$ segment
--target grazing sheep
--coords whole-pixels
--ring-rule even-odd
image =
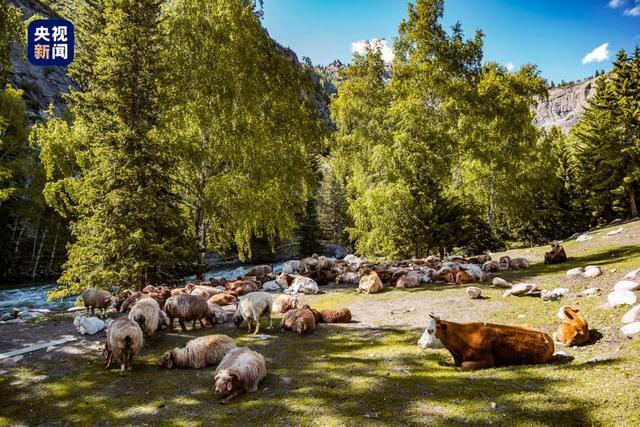
[[[144,343],[143,332],[139,325],[134,321],[128,318],[122,317],[112,322],[107,329],[107,337],[105,347],[103,354],[105,358],[105,368],[108,369],[114,356],[121,362],[121,372],[132,369],[132,359],[141,349]]]
[[[288,294],[296,294],[298,293],[310,295],[317,294],[319,290],[316,282],[312,279],[308,277],[296,275],[281,274],[276,281],[278,284],[287,283],[287,288],[283,291]]]
[[[399,278],[396,284],[396,288],[413,288],[420,287],[421,281],[421,277],[418,271],[411,271],[403,276]]]
[[[229,351],[222,360],[215,371],[214,378],[214,389],[216,393],[226,395],[221,401],[222,404],[228,403],[232,399],[244,393],[256,391],[258,383],[266,377],[266,366],[265,361],[262,355],[245,347],[241,347]]]
[[[360,279],[357,293],[373,294],[382,292],[383,286],[381,279],[375,271],[367,271]]]
[[[245,320],[248,325],[248,331],[251,332],[251,321],[256,321],[256,326],[254,333],[254,335],[259,332],[260,320],[262,317],[266,317],[269,321],[269,329],[273,330],[271,314],[271,309],[273,302],[272,295],[266,292],[260,291],[255,291],[240,298],[235,312],[233,316],[233,321],[236,327],[240,327]]]
[[[316,330],[316,319],[314,313],[307,304],[301,308],[288,311],[283,317],[281,323],[281,331],[285,331],[285,330],[294,332],[300,335],[311,333]]]
[[[124,313],[125,312],[129,311],[133,305],[146,296],[144,293],[137,291],[132,293],[121,303],[119,311]]]
[[[272,272],[272,270],[271,266],[267,265],[260,265],[252,268],[244,275],[247,276],[253,276],[257,277],[264,276]]]
[[[183,346],[179,348],[175,348],[164,353],[159,360],[158,365],[169,369],[178,368],[188,368],[199,369],[209,365],[214,365],[219,364],[226,354],[237,347],[233,339],[225,335],[209,335],[190,340]]]
[[[225,310],[221,307],[218,305],[214,303],[208,303],[209,308],[213,314],[213,318],[215,322],[215,323],[220,324],[225,323],[227,318],[227,314]]]
[[[557,332],[553,334],[554,341],[560,342],[566,346],[574,346],[583,344],[589,340],[589,329],[586,320],[578,313],[579,309],[566,306],[562,306],[558,312],[558,317],[563,321],[559,326]]]
[[[160,317],[160,307],[157,301],[148,297],[146,297],[139,300],[131,309],[128,316],[129,319],[135,321],[143,330],[145,338],[147,338],[153,334],[159,327],[162,323]]]
[[[238,280],[229,282],[225,285],[225,289],[234,293],[239,296],[248,294],[249,293],[254,292],[258,290],[258,286],[255,282],[247,280]]]
[[[156,292],[152,292],[148,294],[147,295],[157,301],[161,309],[163,309],[165,303],[168,298],[172,296],[171,292],[169,289],[165,288],[160,288],[156,287],[157,291]]]
[[[211,296],[208,300],[208,303],[212,304],[216,304],[220,306],[223,306],[232,304],[236,304],[238,300],[235,295],[227,291]]]
[[[331,310],[329,309],[320,311],[320,317],[323,323],[351,323],[352,317],[350,310],[347,308],[340,308],[342,309]]]
[[[272,308],[272,312],[281,313],[285,313],[290,310],[297,308],[298,300],[297,295],[280,295],[273,301]]]
[[[196,295],[185,294],[183,295],[175,295],[169,298],[165,304],[165,311],[169,319],[169,329],[173,330],[174,318],[178,319],[182,331],[186,331],[185,321],[192,321],[195,329],[196,320],[200,322],[201,327],[204,327],[203,319],[207,320],[211,324],[215,323],[214,314],[210,308],[206,300],[201,297]]]
[[[107,310],[111,305],[115,304],[115,300],[111,293],[105,290],[96,288],[91,288],[83,291],[81,295],[84,305],[88,312],[90,311],[91,316],[95,315],[94,314],[94,310],[97,309],[101,311],[104,318]]]

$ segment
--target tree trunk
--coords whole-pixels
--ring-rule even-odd
[[[41,218],[42,217],[38,217],[38,221],[36,227],[36,233],[34,239],[33,247],[32,252],[32,262],[33,262],[35,258],[37,245],[37,241],[39,233],[39,226]]]
[[[50,275],[55,256],[60,227],[60,223],[58,223],[56,227],[56,231],[55,233],[54,240],[50,257],[49,264],[47,270],[47,275]]]
[[[19,233],[15,243],[14,254],[18,254],[19,249],[19,245],[20,243],[24,232],[25,226],[22,226]]]
[[[634,189],[632,189],[629,194],[629,201],[630,205],[631,217],[634,218],[638,217],[638,211],[636,201],[636,193]]]
[[[44,244],[46,237],[47,231],[47,230],[46,226],[43,232],[42,237],[33,266],[32,279],[36,279],[38,265],[40,260]]]

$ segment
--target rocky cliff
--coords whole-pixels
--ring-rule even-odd
[[[548,99],[540,102],[535,110],[536,115],[534,120],[537,125],[547,130],[554,126],[559,126],[566,134],[576,124],[582,115],[587,102],[587,99],[595,93],[595,82],[596,78],[591,78],[582,82],[574,84],[551,88],[548,95]]]

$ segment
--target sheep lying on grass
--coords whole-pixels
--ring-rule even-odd
[[[279,295],[274,301],[272,305],[272,312],[281,313],[285,313],[290,310],[297,308],[298,298],[297,300],[297,295],[292,296],[290,295]]]
[[[185,321],[191,321],[194,329],[198,320],[204,329],[203,319],[212,324],[216,323],[215,318],[215,314],[204,298],[196,295],[181,294],[170,297],[165,304],[165,311],[169,319],[169,329],[173,331],[173,322],[176,317],[178,319],[182,331],[186,331]]]
[[[105,368],[108,369],[114,356],[121,362],[121,372],[132,369],[132,360],[135,355],[140,352],[144,342],[143,332],[139,325],[134,321],[124,317],[112,322],[107,329],[107,337],[105,347],[103,354],[105,358]]]
[[[158,302],[154,298],[146,297],[139,300],[131,309],[129,313],[128,318],[136,322],[141,327],[146,338],[150,336],[162,326],[163,320]]]
[[[266,377],[266,366],[265,361],[262,355],[245,347],[241,347],[229,351],[220,363],[215,372],[214,377],[214,389],[217,394],[227,395],[221,402],[223,404],[227,403],[232,399],[244,393],[256,391],[258,383]]]
[[[228,291],[226,291],[212,296],[208,299],[208,303],[212,304],[216,304],[222,306],[233,304],[237,304],[238,300],[236,296]]]
[[[99,318],[95,317],[75,316],[73,323],[76,328],[81,335],[92,335],[105,329],[105,322]]]
[[[283,316],[281,323],[281,331],[285,331],[285,330],[294,332],[300,335],[311,333],[316,330],[316,318],[312,310],[308,305],[304,305],[302,308],[290,310]]]
[[[215,365],[221,362],[228,352],[236,348],[236,345],[232,338],[225,335],[210,335],[193,339],[187,342],[183,347],[175,348],[164,353],[158,362],[159,366],[170,369],[175,368],[188,368],[199,369],[209,365]]]
[[[96,288],[91,288],[83,291],[81,295],[84,305],[88,312],[90,311],[91,316],[95,315],[94,314],[94,310],[97,309],[101,311],[104,318],[107,310],[111,305],[115,304],[115,300],[111,293],[105,290]]]
[[[352,317],[350,310],[347,308],[343,308],[339,309],[331,310],[329,309],[323,310],[319,312],[320,316],[322,322],[327,323],[351,323]]]
[[[233,322],[239,328],[245,320],[248,325],[248,331],[251,332],[251,321],[256,321],[256,326],[254,333],[255,336],[259,331],[260,319],[264,317],[268,318],[269,322],[269,330],[273,330],[271,312],[273,301],[272,295],[266,292],[260,291],[252,292],[240,298],[235,312],[233,316]]]

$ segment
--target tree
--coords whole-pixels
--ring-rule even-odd
[[[13,43],[20,43],[22,34],[24,30],[22,22],[23,15],[20,9],[4,0],[0,0],[0,90],[4,89],[8,82],[8,78],[11,67],[11,48]]]
[[[611,73],[600,76],[596,83],[596,94],[589,100],[583,116],[572,132],[580,142],[578,155],[582,166],[582,187],[587,189],[585,197],[596,219],[609,220],[616,216],[616,212],[625,211],[632,217],[638,216],[637,197],[640,180],[640,86],[640,50],[636,49],[633,57],[629,58],[624,50],[619,51]]]
[[[72,177],[61,187],[72,191],[56,192],[59,198],[70,196],[74,215],[71,225],[73,240],[68,247],[69,257],[59,282],[64,287],[52,296],[57,297],[91,286],[116,288],[134,285],[140,289],[146,284],[169,279],[189,267],[193,260],[193,245],[185,233],[187,226],[176,195],[172,191],[169,171],[175,160],[158,131],[159,110],[157,80],[161,72],[159,57],[161,46],[159,26],[161,2],[154,0],[104,0],[104,26],[93,40],[96,49],[95,62],[83,75],[89,76],[86,90],[73,94],[72,112],[76,118],[72,130],[68,133],[60,122],[50,128],[58,133],[48,139],[44,127],[42,139],[43,153],[56,152],[52,141],[60,145],[58,136],[67,135],[74,141],[75,152],[62,151],[62,156],[42,157],[49,171],[56,171],[53,162],[62,157],[65,163],[62,175]]]
[[[250,0],[214,1],[205,3],[195,0],[174,0],[168,3],[164,29],[167,42],[164,58],[167,73],[162,89],[164,108],[162,112],[163,132],[179,159],[172,171],[175,188],[190,216],[197,249],[223,251],[234,247],[242,258],[251,255],[251,239],[264,237],[273,245],[275,240],[291,237],[298,214],[305,212],[306,201],[314,190],[313,154],[319,150],[325,129],[318,117],[312,94],[313,85],[309,72],[298,67],[282,48],[278,47],[261,25],[256,5]]]

